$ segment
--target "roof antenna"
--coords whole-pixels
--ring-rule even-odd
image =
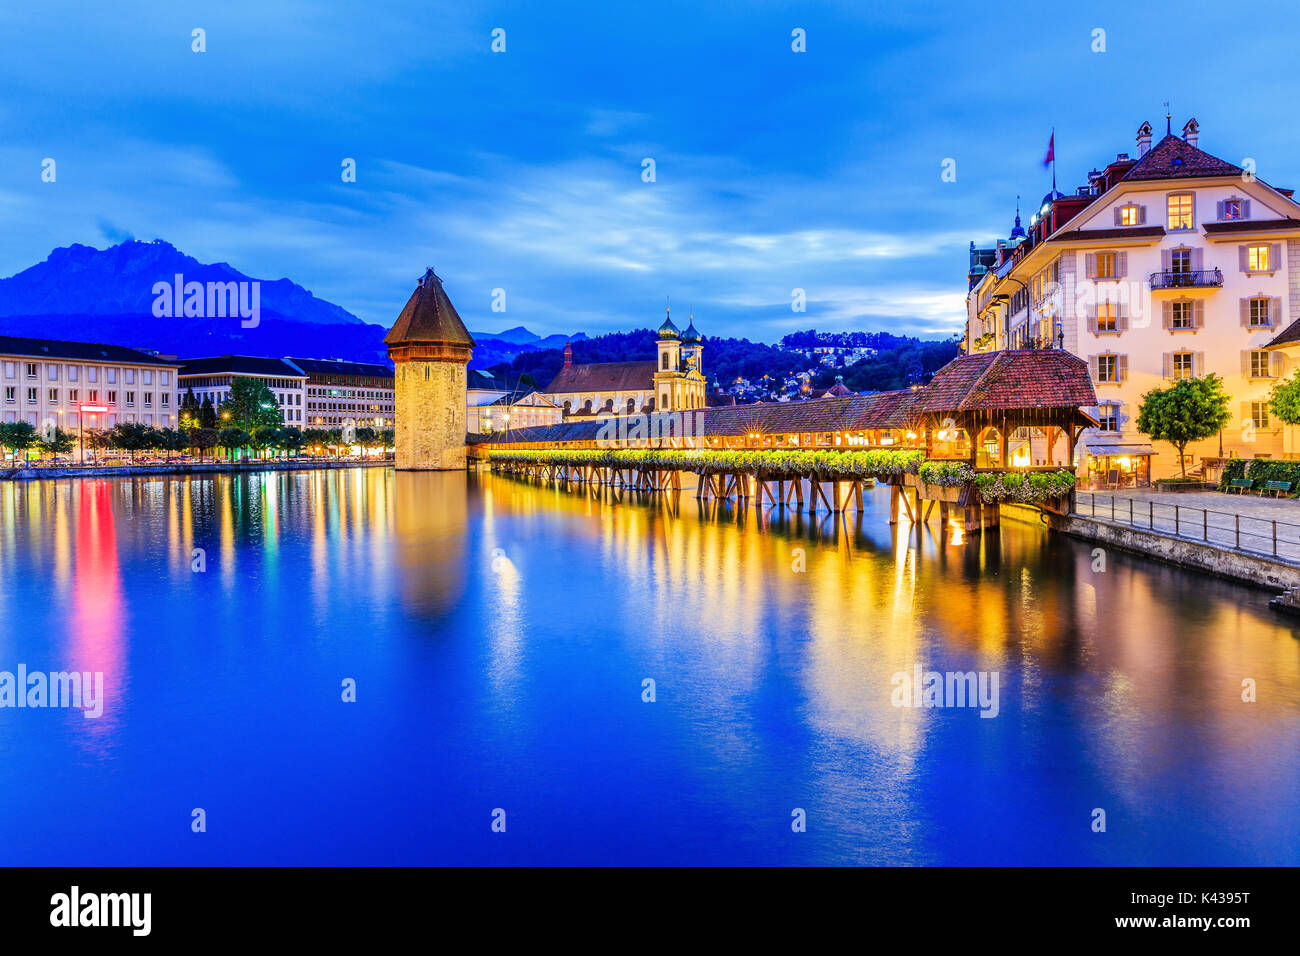
[[[1167,127],[1166,134],[1171,136],[1171,115],[1170,104],[1167,99],[1164,103],[1166,110]]]

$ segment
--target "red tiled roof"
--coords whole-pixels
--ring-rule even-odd
[[[1097,404],[1086,362],[1067,352],[1044,349],[991,352],[959,357],[938,371],[929,385],[913,389],[794,402],[722,406],[690,411],[692,434],[705,437],[737,437],[749,434],[791,434],[911,428],[924,416],[975,410],[1011,410],[1025,408],[1078,408]],[[595,440],[609,419],[510,430],[509,441],[557,443]],[[504,441],[506,436],[498,434],[492,441]]]
[[[1300,344],[1300,318],[1290,324],[1265,345],[1263,349],[1270,349],[1287,345],[1291,345]]]
[[[1211,155],[1170,132],[1145,154],[1123,177],[1123,181],[1202,177],[1240,174],[1244,171],[1239,167]]]
[[[1052,238],[1052,243],[1064,243],[1093,240],[1108,240],[1141,238],[1158,239],[1164,236],[1166,232],[1162,226],[1156,226],[1107,228],[1083,230],[1078,229],[1062,233]]]
[[[550,394],[559,393],[625,391],[647,391],[653,389],[653,377],[656,370],[656,362],[642,361],[581,364],[563,368],[543,391]]]

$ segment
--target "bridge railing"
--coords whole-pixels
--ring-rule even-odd
[[[1121,496],[1077,492],[1072,514],[1088,517],[1247,552],[1281,558],[1291,561],[1300,561],[1300,523],[1156,501],[1150,498],[1136,499]]]

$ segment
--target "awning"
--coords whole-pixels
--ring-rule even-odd
[[[1147,444],[1088,444],[1088,452],[1095,457],[1148,457],[1157,454],[1151,445]]]

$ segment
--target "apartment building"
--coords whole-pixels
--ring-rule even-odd
[[[530,390],[527,394],[514,398],[504,395],[488,403],[470,409],[469,425],[472,430],[485,434],[526,427],[557,424],[563,420],[563,409],[537,390]]]
[[[1098,423],[1081,437],[1077,462],[1081,474],[1108,475],[1118,471],[1124,481],[1140,484],[1181,471],[1175,448],[1137,432],[1136,421],[1143,394],[1183,378],[1217,373],[1232,398],[1233,421],[1222,435],[1187,447],[1188,468],[1215,467],[1223,456],[1276,457],[1300,455],[1289,432],[1268,414],[1271,387],[1300,363],[1300,349],[1278,339],[1300,316],[1300,208],[1290,190],[1271,186],[1248,169],[1201,150],[1197,120],[1189,120],[1178,137],[1171,132],[1154,144],[1151,124],[1143,123],[1137,132],[1135,156],[1121,153],[1071,195],[1049,191],[1024,228],[1018,209],[1011,235],[988,249],[971,246],[966,351],[1012,348],[1064,348],[1088,360],[1100,404],[1089,411]],[[1042,436],[1023,435],[1028,458],[1043,455],[1034,444]]]
[[[287,357],[283,360],[306,376],[305,387],[306,413],[303,420],[306,428],[338,428],[350,422],[359,427],[394,428],[395,390],[394,370],[384,365],[345,361],[338,359],[316,359]]]
[[[158,427],[174,427],[177,423],[176,378],[180,364],[147,352],[116,345],[8,336],[0,336],[0,415],[5,423],[26,422],[39,430],[49,423],[73,433],[83,428],[108,429],[119,423],[137,422]]]
[[[285,360],[263,357],[226,355],[213,357],[186,360],[179,370],[176,403],[177,409],[191,390],[199,405],[210,397],[214,406],[219,407],[228,398],[233,380],[237,377],[260,380],[274,393],[284,424],[302,428],[308,427],[304,416],[306,372]]]

